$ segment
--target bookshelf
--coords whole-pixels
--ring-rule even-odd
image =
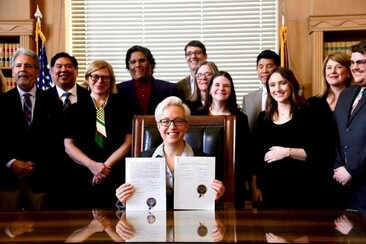
[[[35,21],[31,19],[27,20],[0,20],[0,68],[5,77],[5,89],[8,90],[16,86],[13,80],[10,65],[10,59],[13,53],[17,48],[21,47],[28,48],[34,50],[35,45],[34,36]]]
[[[348,49],[353,44],[366,39],[366,15],[339,15],[335,16],[331,15],[325,15],[323,16],[310,16],[308,19],[308,27],[310,38],[311,50],[311,75],[312,93],[315,95],[320,94],[323,88],[322,75],[322,64],[324,59],[324,55],[333,51],[344,51],[349,52]]]

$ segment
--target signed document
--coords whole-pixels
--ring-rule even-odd
[[[215,157],[176,157],[174,167],[174,209],[208,210],[215,210],[215,197],[211,186],[215,177]]]
[[[130,183],[134,186],[135,190],[134,194],[127,200],[126,205],[126,211],[140,210],[155,211],[166,211],[166,164],[164,158],[126,158],[126,182]]]

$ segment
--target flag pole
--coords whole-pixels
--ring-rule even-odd
[[[54,86],[50,72],[50,69],[48,65],[48,60],[46,52],[46,44],[45,46],[46,39],[41,29],[41,18],[43,17],[38,5],[37,4],[37,9],[34,15],[37,20],[36,22],[35,35],[36,48],[36,52],[38,56],[40,65],[40,73],[37,79],[37,87],[43,90],[47,90],[49,88]]]
[[[281,67],[284,67],[288,65],[285,59],[286,59],[285,55],[287,55],[286,52],[287,33],[287,27],[285,24],[284,4],[284,0],[282,0],[282,17],[280,33],[280,48],[281,54],[280,52]]]
[[[41,30],[41,18],[43,18],[43,16],[39,8],[38,4],[37,3],[37,8],[35,13],[34,15],[37,20],[36,22],[35,37],[36,47],[39,47],[38,46],[39,38],[39,37],[41,38],[43,43],[47,40],[46,39],[44,35]],[[39,54],[39,52],[38,48],[37,49],[37,54]]]

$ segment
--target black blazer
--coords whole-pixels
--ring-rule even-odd
[[[80,100],[89,99],[90,97],[90,92],[86,89],[83,87],[79,85],[77,85],[77,97],[78,101]],[[56,87],[55,85],[54,87],[50,88],[44,92],[48,94],[49,94],[57,98],[58,98],[58,100],[62,102],[59,98]]]
[[[35,170],[34,174],[26,178],[26,179],[33,191],[40,192],[47,191],[48,187],[52,187],[52,174],[57,168],[59,156],[64,149],[62,135],[62,106],[58,100],[37,88],[31,130],[30,134],[26,132],[22,105],[20,95],[16,87],[0,96],[0,108],[2,112],[0,123],[0,128],[2,128],[2,133],[0,143],[1,152],[0,155],[0,190],[16,190],[20,183],[20,179],[5,165],[12,159],[18,159],[35,163]]]
[[[334,113],[334,118],[338,129],[339,143],[337,147],[337,156],[335,161],[334,168],[344,166],[348,172],[353,176],[349,186],[347,187],[352,195],[351,200],[351,207],[362,211],[366,214],[366,134],[366,98],[364,97],[350,116],[350,112],[354,99],[360,90],[360,86],[353,86],[345,89],[340,95]]]
[[[160,80],[153,78],[151,82],[151,92],[149,104],[147,114],[154,115],[156,107],[159,103],[167,97],[172,96],[177,96],[177,89],[176,84],[168,82],[169,81]],[[117,85],[118,92],[123,98],[126,105],[131,107],[131,111],[133,115],[141,115],[142,113],[139,108],[136,98],[135,88],[135,84],[133,80],[122,82]]]

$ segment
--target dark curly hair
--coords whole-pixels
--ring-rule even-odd
[[[144,53],[147,59],[152,66],[152,74],[156,65],[155,60],[151,52],[148,48],[137,45],[135,45],[128,50],[126,54],[125,65],[126,63],[126,69],[129,70],[129,63],[131,56],[132,53],[138,51]]]

